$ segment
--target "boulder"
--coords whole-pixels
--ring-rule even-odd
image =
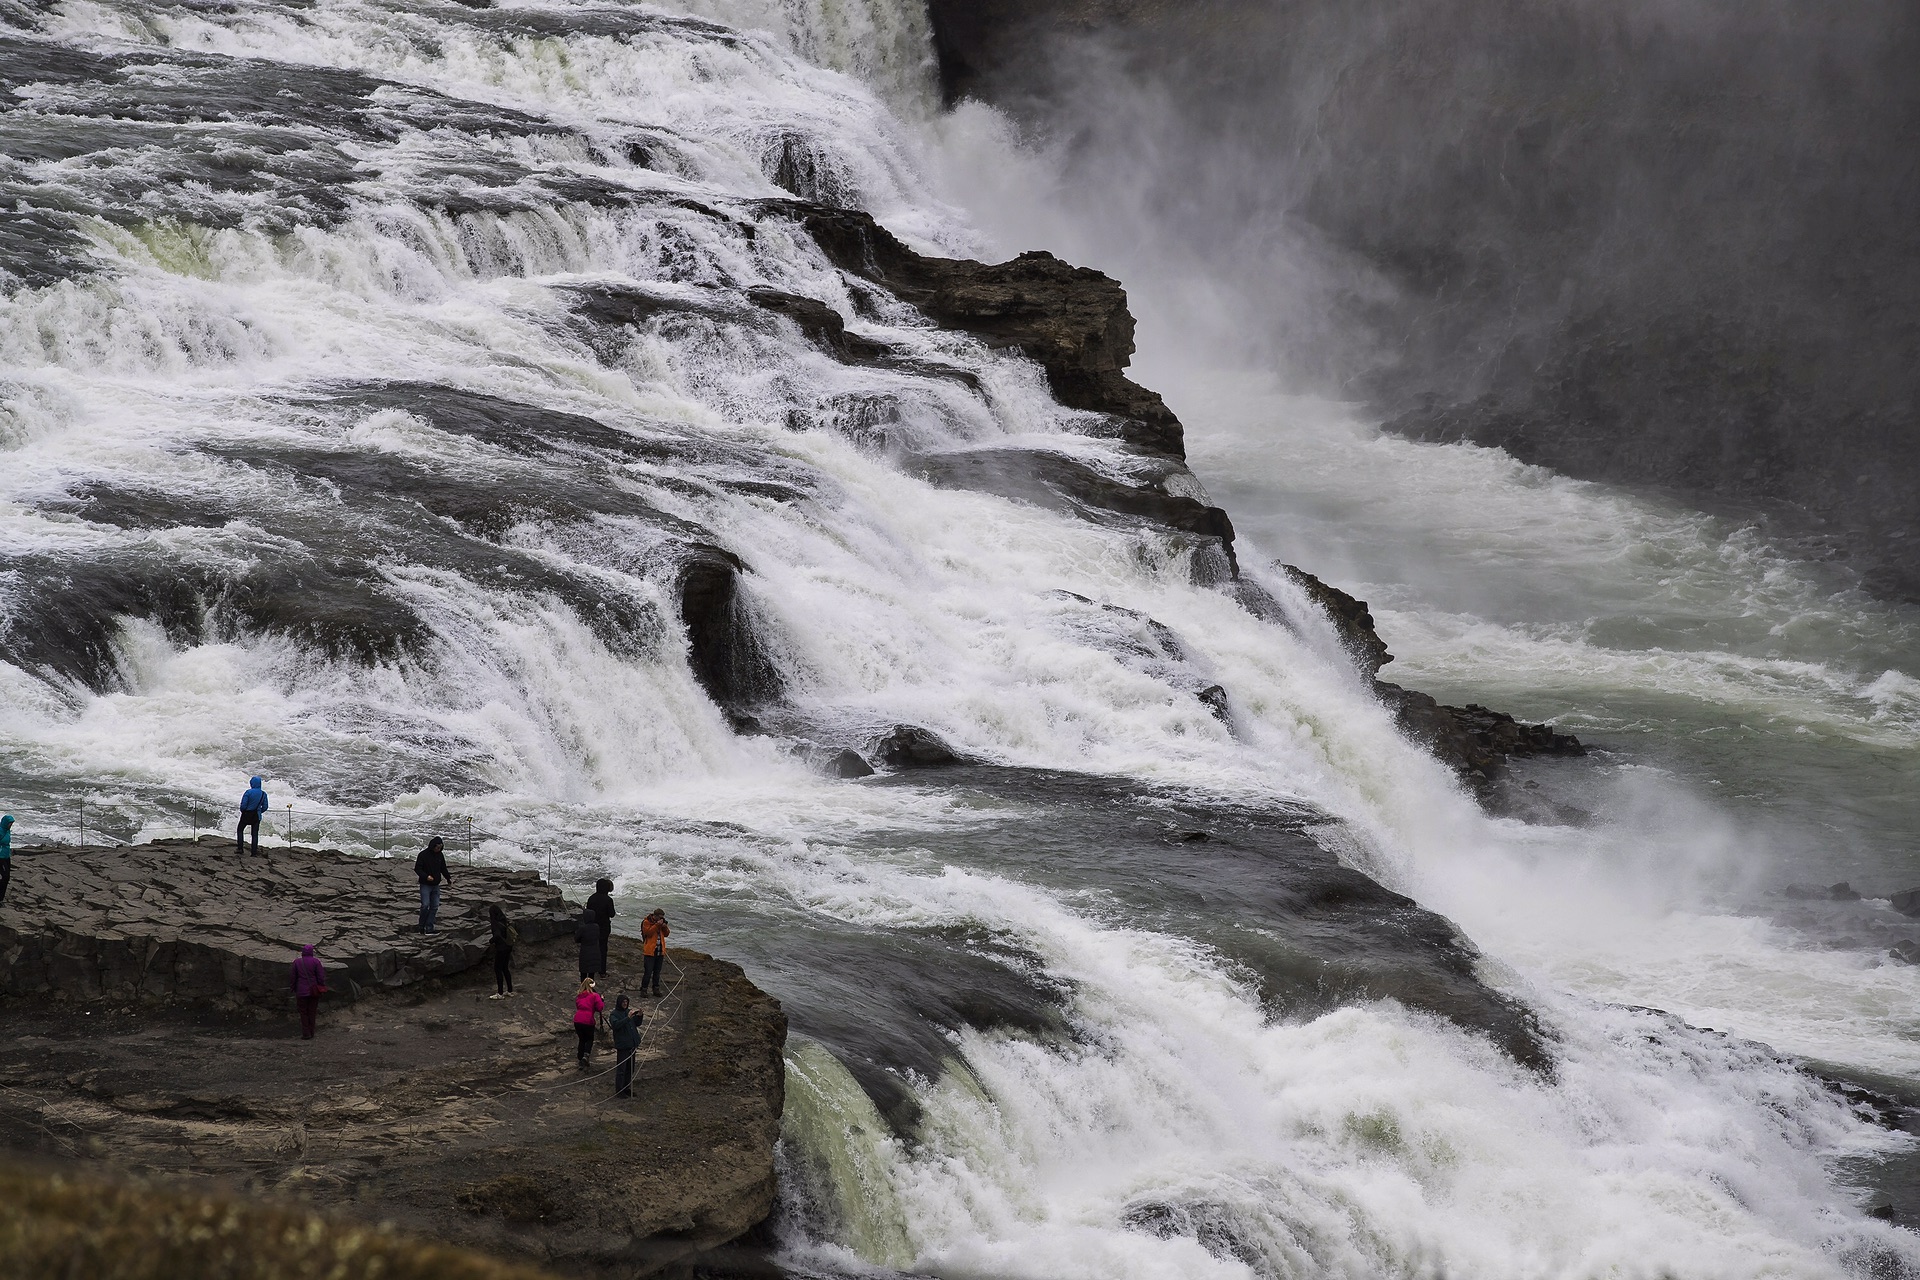
[[[729,716],[738,732],[758,732],[760,725],[746,710],[781,698],[785,684],[760,644],[751,619],[739,596],[739,578],[747,569],[736,555],[710,543],[689,545],[678,572],[679,612],[688,636],[690,668],[708,694]]]
[[[1894,910],[1911,917],[1920,917],[1920,887],[1892,894],[1890,901]]]
[[[871,754],[886,766],[895,770],[934,768],[962,763],[961,757],[936,735],[923,728],[909,725],[897,725],[873,743]]]
[[[865,758],[852,749],[845,749],[834,756],[828,768],[835,776],[845,779],[855,779],[871,776],[876,772]]]

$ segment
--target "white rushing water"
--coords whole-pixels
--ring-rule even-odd
[[[130,133],[103,164],[50,152],[16,161],[10,180],[108,203],[103,172],[182,192],[179,208],[91,217],[80,226],[101,273],[11,289],[0,307],[6,414],[0,421],[0,605],[13,632],[54,623],[30,611],[62,568],[133,555],[231,577],[376,524],[348,465],[531,492],[569,478],[501,438],[448,431],[422,409],[314,407],[316,387],[423,382],[580,415],[693,460],[594,461],[591,482],[704,529],[748,564],[747,603],[800,716],[826,729],[914,722],[992,763],[1129,777],[1224,803],[1307,802],[1340,821],[1326,837],[1360,868],[1455,919],[1488,954],[1485,976],[1538,1008],[1558,1065],[1551,1080],[1517,1066],[1480,1037],[1387,999],[1277,1017],[1244,967],[1192,929],[1149,927],[1120,893],[1056,884],[1045,848],[953,855],[990,817],[931,786],[880,786],[821,779],[771,739],[736,736],[693,677],[676,627],[611,637],[549,591],[506,589],[477,568],[384,559],[379,585],[430,624],[424,650],[368,665],[239,627],[187,641],[148,620],[120,626],[107,688],[0,665],[0,777],[64,824],[70,804],[151,834],[264,770],[281,805],[386,800],[416,818],[465,813],[517,843],[616,870],[624,899],[667,902],[687,937],[865,938],[878,965],[890,941],[947,929],[1016,953],[1066,1005],[1060,1034],[963,1030],[946,1039],[942,1072],[903,1078],[919,1112],[910,1137],[894,1135],[826,1043],[801,1037],[792,1048],[787,1263],[800,1269],[889,1267],[957,1276],[1821,1276],[1920,1269],[1914,1236],[1863,1216],[1839,1162],[1902,1148],[1765,1051],[1618,1006],[1653,1005],[1783,1051],[1920,1081],[1920,971],[1804,946],[1788,929],[1740,911],[1744,829],[1664,774],[1599,769],[1592,826],[1533,826],[1485,817],[1436,762],[1400,738],[1317,621],[1289,630],[1191,582],[1182,553],[1149,536],[914,480],[833,416],[858,396],[891,398],[894,436],[918,449],[1040,445],[1124,471],[1118,448],[1077,434],[1035,367],[886,305],[862,312],[846,282],[767,200],[784,157],[801,156],[817,195],[866,209],[930,252],[1014,251],[1037,206],[1016,144],[981,114],[932,118],[925,18],[911,5],[713,0],[686,8],[707,22],[634,25],[635,8],[512,6],[496,26],[451,3],[238,5],[218,10],[69,0],[30,38],[120,56],[180,51],[367,72],[392,125],[374,135],[316,106],[278,126],[345,166],[338,217],[285,218],[287,197],[177,181],[178,138]],[[1551,521],[1567,595],[1595,559],[1668,555],[1688,537],[1685,518],[1523,470],[1482,451],[1412,447],[1280,394],[1255,373],[1205,369],[1168,342],[1145,291],[1143,370],[1187,418],[1196,468],[1246,528],[1242,563],[1298,607],[1258,552],[1294,557],[1357,589],[1384,582],[1377,546],[1419,542],[1418,567],[1458,552],[1495,586]],[[1470,691],[1483,654],[1491,703],[1557,664],[1615,689],[1698,692],[1705,681],[1828,708],[1900,751],[1913,747],[1911,672],[1832,691],[1815,674],[1710,654],[1630,658],[1631,644],[1475,624],[1411,591],[1374,598],[1412,684]],[[715,313],[644,325],[611,355],[570,328],[565,288],[617,284],[700,305],[760,284],[827,302],[858,331],[976,375],[982,385],[833,361],[793,330]],[[517,565],[569,574],[642,614],[670,616],[653,525],[607,513],[580,523],[521,518],[498,539]],[[1151,615],[1177,632],[1190,669],[1230,691],[1232,732],[1183,689],[1099,645],[1065,591]],[[118,526],[56,500],[94,485],[207,504],[219,519]],[[1685,590],[1794,597],[1764,554],[1675,571]],[[1336,532],[1366,495],[1418,484],[1420,502],[1373,542]],[[51,80],[23,97],[47,130],[78,129],[96,88]],[[459,127],[411,89],[527,116],[548,130]],[[130,79],[150,89],[191,73],[156,61]],[[1541,679],[1524,711],[1549,712],[1562,685]],[[233,123],[218,146],[268,147]]]

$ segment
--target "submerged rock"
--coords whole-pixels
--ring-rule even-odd
[[[941,767],[961,763],[963,759],[946,743],[927,729],[909,725],[897,725],[873,744],[872,755],[891,769],[920,769]]]
[[[875,771],[865,758],[851,749],[846,749],[835,755],[830,763],[830,770],[834,775],[843,779],[855,779],[874,775]]]

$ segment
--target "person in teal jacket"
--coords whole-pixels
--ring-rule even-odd
[[[10,813],[0,817],[0,904],[4,902],[10,880],[11,868],[11,834],[15,819]]]

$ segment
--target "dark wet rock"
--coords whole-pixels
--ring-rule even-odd
[[[1311,601],[1326,613],[1345,647],[1365,674],[1373,677],[1386,664],[1393,661],[1393,656],[1375,630],[1374,620],[1366,603],[1293,565],[1281,564],[1275,567],[1305,593]]]
[[[1587,753],[1578,738],[1544,725],[1523,723],[1509,715],[1473,703],[1461,708],[1440,703],[1431,696],[1374,678],[1382,665],[1393,660],[1385,642],[1378,636],[1367,604],[1295,566],[1279,564],[1278,568],[1327,614],[1344,646],[1363,674],[1371,678],[1375,695],[1392,711],[1400,730],[1430,749],[1474,788],[1485,802],[1502,801],[1502,807],[1522,812],[1535,811],[1554,820],[1576,820],[1585,817],[1569,809],[1556,818],[1536,804],[1506,804],[1499,788],[1509,760],[1538,757],[1577,757]],[[1254,582],[1242,581],[1233,588],[1244,606],[1257,615],[1285,622],[1285,610]]]
[[[499,596],[560,601],[617,653],[635,653],[656,641],[668,626],[644,591],[622,588],[625,575],[655,581],[677,601],[695,673],[721,707],[735,714],[781,696],[782,681],[759,641],[737,583],[744,566],[699,526],[666,513],[619,481],[618,463],[639,459],[672,466],[676,482],[700,493],[704,484],[789,501],[810,481],[791,466],[724,442],[709,444],[675,431],[621,430],[598,420],[447,388],[395,383],[339,386],[287,401],[321,418],[399,408],[443,430],[505,449],[516,461],[480,474],[384,452],[293,446],[205,447],[237,469],[230,491],[168,492],[91,483],[46,496],[40,506],[97,524],[157,535],[82,557],[37,553],[0,558],[22,581],[25,603],[0,635],[0,654],[18,665],[101,690],[114,686],[123,619],[150,619],[180,644],[236,633],[283,635],[332,658],[370,663],[431,656],[434,629],[392,575],[413,565],[451,572]],[[659,536],[631,550],[592,531],[602,520],[650,526]],[[581,571],[519,545],[512,535],[523,528],[564,544]],[[185,530],[225,530],[218,542],[163,535]]]
[[[739,581],[746,568],[737,556],[714,545],[695,545],[683,561],[678,581],[680,614],[688,634],[690,662],[695,675],[717,704],[734,711],[778,700],[784,692],[784,683],[757,637],[753,619],[740,597]]]
[[[1188,1238],[1223,1262],[1257,1271],[1268,1265],[1267,1256],[1259,1241],[1247,1239],[1247,1218],[1237,1207],[1221,1202],[1194,1198],[1176,1202],[1153,1200],[1132,1202],[1122,1211],[1122,1223],[1127,1229],[1162,1239]]]
[[[813,344],[844,361],[871,360],[892,354],[889,345],[848,333],[843,317],[833,308],[818,300],[770,289],[756,288],[747,290],[747,298],[756,306],[792,321]]]
[[[1196,577],[1206,584],[1231,580],[1238,572],[1231,521],[1225,511],[1189,496],[1168,492],[1160,481],[1123,481],[1065,454],[1043,449],[981,448],[915,456],[907,461],[907,468],[928,482],[945,487],[987,492],[1102,521],[1153,525],[1194,539]]]
[[[966,801],[980,825],[951,838],[960,864],[975,841],[1004,858],[1009,850],[1044,851],[1050,881],[1068,892],[1086,890],[1123,905],[1138,927],[1194,938],[1255,978],[1263,1000],[1277,1017],[1310,1017],[1351,1002],[1393,999],[1486,1036],[1514,1059],[1544,1073],[1552,1070],[1552,1051],[1527,1007],[1483,983],[1477,971],[1478,953],[1449,921],[1342,863],[1312,834],[1329,820],[1314,809],[1205,803],[1126,780],[962,763],[932,773],[899,773],[869,785],[941,788]],[[942,989],[950,979],[938,978],[928,990]],[[1205,840],[1186,840],[1185,833],[1205,833]]]
[[[1447,706],[1425,694],[1382,681],[1374,681],[1375,692],[1392,711],[1401,730],[1430,749],[1472,785],[1479,789],[1501,776],[1508,758],[1542,756],[1584,756],[1585,748],[1574,735],[1562,734],[1546,725],[1526,724],[1509,715],[1471,703],[1464,707]]]
[[[870,754],[888,768],[902,770],[937,768],[961,763],[961,757],[942,739],[924,728],[910,725],[897,725],[873,743]]]
[[[1785,896],[1791,899],[1848,902],[1861,901],[1863,896],[1846,881],[1827,886],[1820,886],[1800,884],[1791,884],[1783,891]]]
[[[854,779],[873,776],[875,771],[865,758],[851,749],[845,749],[833,756],[829,766],[833,775],[843,779]]]
[[[1920,965],[1920,940],[1913,940],[1909,939],[1895,944],[1889,949],[1889,954],[1892,959],[1907,964]]]
[[[1890,901],[1893,909],[1907,916],[1920,917],[1920,887],[1892,894]]]
[[[930,257],[913,252],[866,213],[794,201],[768,210],[786,212],[802,225],[839,269],[880,285],[917,308],[941,326],[971,333],[996,348],[1017,348],[1044,368],[1057,398],[1067,406],[1110,416],[1117,436],[1146,451],[1183,459],[1182,427],[1160,396],[1130,381],[1124,373],[1134,349],[1134,324],[1121,285],[1097,271],[1072,267],[1047,253],[1028,253],[1001,265]]]
[[[1069,607],[1062,609],[1057,625],[1077,642],[1104,652],[1129,668],[1196,699],[1224,724],[1232,724],[1226,689],[1212,679],[1210,671],[1196,661],[1171,628],[1142,612],[1099,601],[1069,591],[1055,590],[1047,595]]]
[[[1231,716],[1227,692],[1222,685],[1214,684],[1197,691],[1195,697],[1222,723],[1231,724]]]

